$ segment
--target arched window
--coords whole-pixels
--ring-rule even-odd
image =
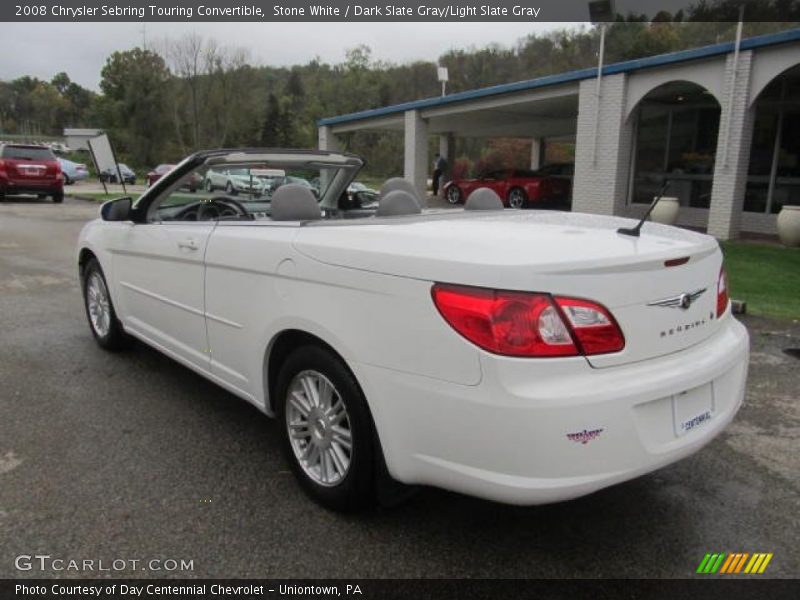
[[[632,158],[634,164],[631,201],[635,203],[650,203],[666,179],[671,183],[668,195],[678,197],[681,205],[708,209],[710,202],[720,116],[720,106],[713,94],[697,84],[684,81],[674,81],[655,88],[642,99],[634,115],[636,132]]]
[[[755,118],[744,207],[744,211],[762,213],[778,213],[784,204],[800,204],[800,65],[786,71],[770,83],[757,98],[755,105]]]

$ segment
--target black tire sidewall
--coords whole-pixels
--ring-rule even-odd
[[[523,209],[527,207],[528,201],[527,195],[522,188],[514,187],[509,192],[509,206],[511,206],[511,198],[515,192],[520,194],[522,200],[520,204],[519,209]]]
[[[118,319],[116,313],[110,293],[107,281],[100,265],[96,258],[92,258],[87,263],[83,270],[81,278],[81,284],[84,302],[84,307],[89,327],[95,339],[99,345],[105,349],[113,351],[118,351],[127,348],[130,344],[130,338],[124,331],[121,324]],[[98,273],[105,285],[107,293],[109,294],[109,303],[111,314],[109,330],[105,336],[101,336],[97,333],[92,325],[88,307],[87,294],[87,288],[90,278],[93,273]]]
[[[280,369],[275,387],[275,405],[283,450],[300,485],[318,503],[333,510],[349,512],[363,508],[374,501],[374,465],[373,424],[364,396],[356,380],[338,356],[325,348],[311,345],[298,348],[287,357]],[[335,387],[346,407],[351,427],[353,448],[349,470],[343,481],[333,487],[325,487],[315,482],[306,474],[295,455],[290,443],[286,422],[286,395],[289,385],[296,374],[309,368],[324,374]]]
[[[452,186],[445,191],[446,200],[449,204],[454,205],[460,203],[462,199],[463,195],[460,189],[456,186]],[[455,201],[451,200],[450,195],[451,197],[451,191],[455,196]]]

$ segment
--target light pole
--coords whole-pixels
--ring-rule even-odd
[[[594,136],[592,158],[592,165],[596,167],[597,161],[597,151],[599,127],[601,94],[602,70],[604,61],[606,22],[614,20],[615,13],[613,0],[594,0],[588,3],[590,19],[593,24],[599,24],[600,28],[600,46],[598,54],[597,79],[596,83],[595,98],[596,105],[595,110]]]
[[[448,74],[448,68],[440,66],[437,69],[438,80],[441,84],[441,95],[443,98],[446,94],[446,85],[449,79]]]

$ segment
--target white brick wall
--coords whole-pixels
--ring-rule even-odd
[[[625,118],[626,74],[615,74],[602,78],[599,118],[596,111],[596,79],[581,81],[579,92],[579,103],[576,142],[576,155],[573,200],[573,211],[602,214],[622,214],[625,204],[631,158],[632,126]],[[596,161],[594,157],[595,130],[597,134]]]
[[[742,223],[742,209],[745,192],[754,119],[754,110],[749,105],[749,90],[752,60],[752,51],[740,52],[736,78],[734,84],[733,73],[734,55],[730,54],[726,57],[724,90],[722,102],[711,202],[708,221],[708,233],[720,239],[728,239],[737,237]],[[735,85],[732,106],[728,105],[732,85]]]
[[[318,129],[318,146],[320,150],[339,151],[340,147],[339,141],[329,126],[320,126]]]

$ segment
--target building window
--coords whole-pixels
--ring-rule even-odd
[[[795,67],[777,78],[760,94],[755,107],[755,118],[744,206],[744,211],[777,214],[784,204],[800,205],[800,67]]]
[[[661,188],[665,180],[671,184],[666,195],[677,197],[683,207],[709,208],[720,115],[719,105],[712,95],[700,86],[686,82],[673,82],[659,87],[649,93],[641,102],[638,109],[634,150],[634,174],[631,200],[635,203],[650,203]]]

